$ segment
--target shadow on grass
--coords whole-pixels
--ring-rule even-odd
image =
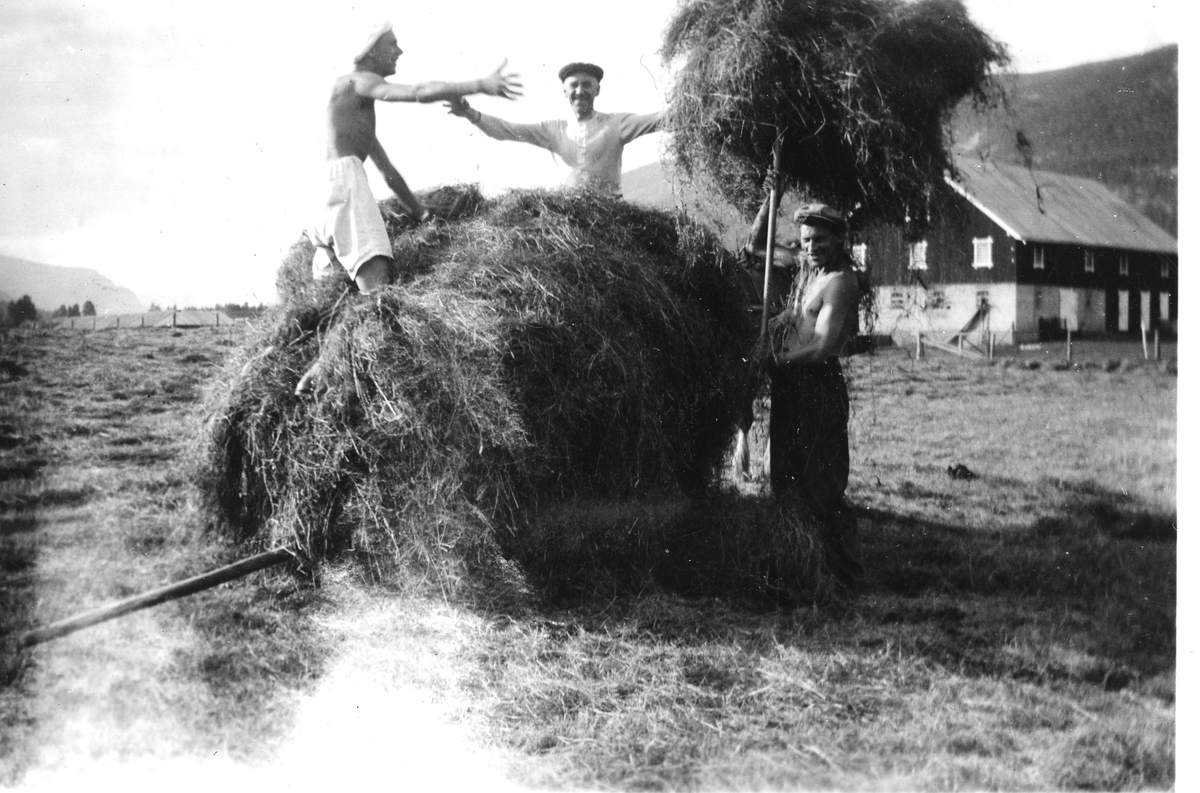
[[[28,707],[30,681],[35,667],[33,655],[16,649],[8,641],[32,627],[33,609],[36,599],[34,570],[37,554],[36,532],[38,527],[37,521],[27,514],[15,514],[0,505],[0,787],[16,784],[29,761],[27,746],[35,723]]]
[[[870,594],[889,604],[884,610],[863,614],[873,624],[904,624],[911,629],[913,648],[932,660],[973,673],[1010,675],[1021,679],[1080,679],[1116,691],[1136,680],[1168,672],[1175,666],[1176,517],[1145,508],[1125,495],[1094,486],[1056,482],[1063,497],[1050,513],[1036,518],[1028,528],[970,529],[874,510],[863,520],[865,561],[870,573]]]

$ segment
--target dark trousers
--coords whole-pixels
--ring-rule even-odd
[[[805,503],[824,530],[828,543],[831,564],[835,573],[847,583],[855,583],[863,571],[856,516],[844,497],[849,475],[849,442],[848,438],[849,398],[840,364],[836,358],[819,365],[798,365],[774,370],[771,380],[770,447],[771,486],[777,498],[795,498]]]

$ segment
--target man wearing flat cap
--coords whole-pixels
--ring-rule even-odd
[[[799,245],[776,244],[773,260],[778,270],[795,272],[790,286],[773,308],[778,311],[771,323],[773,347],[769,441],[771,487],[777,499],[795,498],[807,505],[824,530],[831,569],[842,583],[853,590],[860,583],[863,572],[856,516],[845,500],[850,465],[848,436],[849,398],[838,356],[857,332],[860,285],[846,246],[847,221],[842,213],[827,205],[814,202],[800,207],[792,217],[799,230]],[[755,256],[765,255],[769,199],[752,226],[746,252]]]
[[[391,281],[391,247],[380,211],[367,182],[364,160],[371,159],[408,213],[416,220],[426,214],[376,138],[375,101],[430,103],[477,93],[508,98],[520,95],[518,76],[503,72],[504,64],[482,79],[465,82],[427,82],[414,85],[393,84],[384,79],[396,72],[396,60],[402,53],[390,22],[373,29],[354,61],[354,71],[336,79],[327,105],[327,181],[323,188],[326,209],[307,233],[316,247],[313,263],[314,277],[323,277],[344,269],[365,295],[373,292]]]
[[[660,129],[660,114],[604,113],[594,110],[594,100],[599,93],[604,71],[595,64],[577,62],[565,65],[558,73],[565,97],[571,105],[573,118],[528,124],[513,123],[481,113],[461,98],[451,100],[447,106],[452,114],[467,118],[487,136],[499,140],[524,142],[547,149],[560,158],[569,169],[565,182],[565,187],[620,197],[623,147],[634,139]]]

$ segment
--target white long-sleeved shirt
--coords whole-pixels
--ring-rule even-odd
[[[620,197],[623,146],[631,141],[660,128],[660,114],[596,113],[584,121],[568,120],[551,120],[530,124],[512,123],[496,117],[480,113],[475,125],[488,136],[498,140],[525,142],[547,149],[558,156],[570,170],[565,181],[567,187],[583,189]]]

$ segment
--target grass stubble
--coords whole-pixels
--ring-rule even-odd
[[[688,597],[659,586],[490,613],[414,596],[333,566],[317,590],[281,573],[262,575],[4,658],[0,711],[0,780],[9,785],[112,772],[137,787],[130,769],[196,762],[194,780],[252,780],[274,768],[333,781],[333,774],[458,781],[557,789],[1164,789],[1174,785],[1175,519],[1175,377],[1154,366],[1031,370],[1005,359],[990,365],[935,358],[916,363],[899,350],[853,359],[852,499],[861,510],[869,579],[864,595],[846,605],[779,610],[737,597]],[[193,434],[195,389],[236,340],[223,332],[6,335],[3,356],[28,372],[3,381],[3,566],[6,633],[64,616],[228,561],[229,549],[197,533],[181,460]],[[950,479],[945,466],[962,462],[978,475],[970,481]]]

